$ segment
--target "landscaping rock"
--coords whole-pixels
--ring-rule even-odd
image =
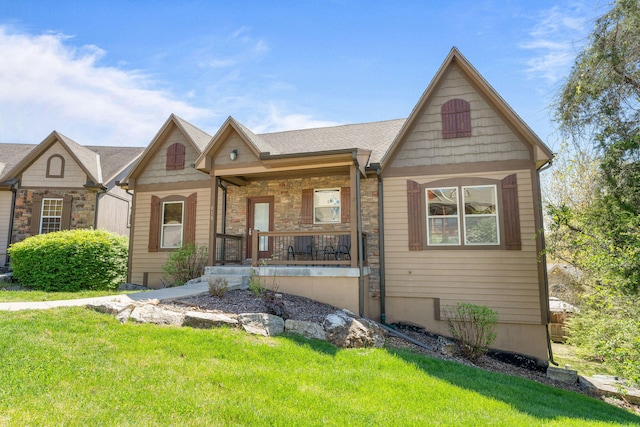
[[[567,383],[568,384],[576,384],[578,381],[578,376],[576,370],[554,367],[550,365],[547,369],[547,376],[552,379]]]
[[[135,307],[135,308],[131,313],[130,318],[139,323],[151,323],[161,325],[167,325],[180,326],[183,324],[184,314],[177,312],[162,309],[155,305],[151,304],[144,304]]]
[[[144,291],[149,290],[149,288],[145,286],[131,283],[124,283],[119,285],[118,291]]]
[[[217,313],[210,313],[190,311],[184,314],[183,326],[190,326],[188,327],[207,329],[223,326],[237,326],[238,324],[237,316],[229,314]]]
[[[282,318],[270,314],[262,313],[243,313],[238,315],[238,321],[245,331],[249,333],[266,336],[270,336],[281,335],[284,331],[284,322]]]
[[[323,328],[320,324],[314,322],[295,320],[287,319],[284,324],[285,332],[298,334],[312,339],[326,340],[326,334]]]
[[[373,322],[363,319],[354,319],[341,310],[327,316],[323,324],[328,341],[339,347],[350,348],[375,347],[382,347],[384,344],[384,332]]]
[[[86,307],[95,311],[106,314],[116,315],[128,308],[132,308],[132,304],[124,302],[116,301],[103,301],[87,304]]]

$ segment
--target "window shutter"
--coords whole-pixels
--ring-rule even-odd
[[[341,208],[341,223],[350,223],[351,214],[350,211],[350,204],[351,198],[350,191],[350,187],[341,187],[341,202],[340,200]]]
[[[166,170],[175,170],[184,169],[185,157],[185,146],[180,143],[174,143],[167,148]]]
[[[185,212],[184,227],[184,243],[195,243],[196,229],[196,217],[197,197],[197,193],[194,193],[189,196],[187,200]]]
[[[451,99],[442,105],[441,109],[443,138],[446,139],[451,138],[471,136],[470,103],[462,99]]]
[[[39,234],[40,228],[40,223],[42,207],[42,196],[38,194],[34,194],[32,198],[32,205],[31,228],[31,235],[35,235]]]
[[[521,240],[517,182],[517,176],[513,173],[502,180],[502,188],[503,210],[505,234],[505,248],[508,250],[521,250]]]
[[[301,215],[301,224],[313,224],[313,189],[303,189],[302,192]]]
[[[72,195],[68,194],[63,197],[63,203],[61,215],[61,230],[69,230],[71,227],[71,221],[72,203],[73,199]]]
[[[407,197],[408,219],[408,242],[410,251],[418,251],[423,250],[424,230],[422,222],[422,211],[423,207],[421,205],[422,201],[421,194],[420,185],[416,182],[409,180],[407,182]]]
[[[148,252],[157,252],[159,245],[160,221],[160,199],[156,196],[151,196],[150,218],[149,233]]]

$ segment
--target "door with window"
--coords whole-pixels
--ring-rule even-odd
[[[252,236],[255,229],[262,232],[273,231],[273,224],[274,200],[273,196],[266,196],[260,197],[249,198],[248,202],[247,231],[247,258],[252,258],[252,247],[253,243]],[[273,251],[273,238],[266,236],[260,236],[258,243],[258,254],[259,258],[270,258]]]

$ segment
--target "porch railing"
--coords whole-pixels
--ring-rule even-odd
[[[351,231],[337,231],[321,233],[317,232],[269,232],[253,231],[252,236],[252,265],[257,266],[263,263],[271,265],[349,266],[356,267],[358,258],[358,246],[356,240],[351,244]],[[363,234],[363,245],[366,264],[366,234]]]
[[[217,265],[228,264],[238,264],[242,263],[242,235],[233,235],[217,233],[216,236],[216,252],[215,261]]]

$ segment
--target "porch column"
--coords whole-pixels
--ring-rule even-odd
[[[358,267],[357,261],[359,257],[358,254],[358,240],[357,229],[359,214],[357,207],[357,201],[359,200],[358,175],[359,171],[356,164],[351,164],[350,169],[350,204],[351,208],[350,213],[351,214],[350,221],[350,229],[352,252],[355,256],[351,255],[350,267],[354,268]]]
[[[217,249],[217,242],[216,235],[217,231],[216,227],[217,223],[218,201],[218,187],[217,183],[218,177],[211,173],[211,197],[209,221],[210,221],[209,232],[209,246],[208,265],[212,266],[215,265],[215,257]]]

